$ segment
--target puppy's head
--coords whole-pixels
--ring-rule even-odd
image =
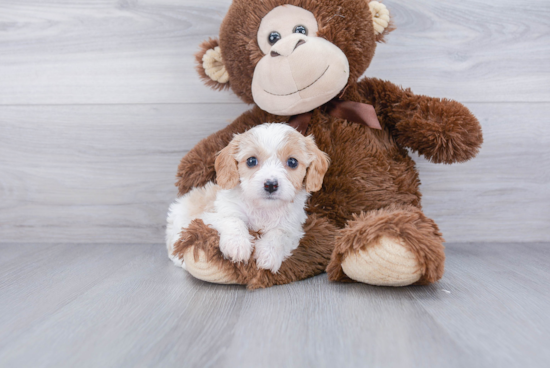
[[[277,123],[273,124],[264,124],[251,129],[243,134],[236,135],[229,145],[220,152],[215,163],[218,184],[224,189],[232,189],[240,183],[246,197],[253,200],[268,201],[292,201],[298,192],[303,189],[309,192],[317,191],[321,189],[324,176],[329,166],[329,160],[327,155],[318,149],[312,137],[305,137],[291,127],[285,124]]]

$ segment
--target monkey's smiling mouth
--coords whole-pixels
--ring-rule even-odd
[[[295,94],[300,92],[310,87],[320,80],[326,73],[330,67],[330,64],[325,70],[317,79],[307,86],[294,92],[285,94],[276,94],[268,91],[264,89],[265,92],[272,95],[277,96],[287,96]]]

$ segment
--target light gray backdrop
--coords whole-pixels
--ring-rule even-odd
[[[175,195],[174,177],[179,159],[198,141],[221,128],[248,108],[230,93],[213,92],[202,85],[195,73],[193,55],[202,39],[216,35],[230,0],[124,0],[40,1],[0,0],[0,242],[162,242],[166,208]],[[417,1],[385,0],[398,27],[379,48],[367,75],[387,79],[426,95],[453,98],[465,103],[481,120],[486,141],[479,156],[469,163],[449,166],[433,165],[418,157],[425,212],[441,226],[447,241],[550,241],[550,8],[547,0],[535,0],[519,3],[514,0]]]

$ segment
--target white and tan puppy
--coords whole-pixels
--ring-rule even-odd
[[[197,188],[176,200],[170,207],[168,215],[166,239],[169,257],[179,266],[185,267],[182,261],[172,254],[175,242],[179,240],[182,230],[188,226],[193,219],[202,219],[204,223],[216,229],[220,235],[220,249],[224,256],[234,262],[247,262],[253,251],[258,267],[271,270],[274,274],[278,271],[282,263],[298,245],[304,234],[303,225],[307,217],[304,207],[310,192],[321,190],[324,175],[328,169],[329,161],[327,155],[318,149],[311,136],[305,137],[293,128],[285,124],[276,123],[259,125],[240,135],[236,135],[226,148],[220,152],[215,162],[218,184],[208,183],[205,187]],[[260,237],[256,240],[250,235],[249,230],[261,233]]]

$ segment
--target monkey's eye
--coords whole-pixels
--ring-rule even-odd
[[[251,157],[247,159],[247,166],[251,168],[257,166],[258,162],[257,158],[255,157]]]
[[[299,25],[294,28],[294,33],[299,33],[305,35],[307,35],[307,29],[306,27],[302,25]]]
[[[268,40],[271,45],[273,45],[278,41],[281,39],[281,35],[278,32],[274,31],[273,33],[272,31],[268,37]]]
[[[297,168],[298,164],[298,160],[297,160],[294,158],[290,158],[287,160],[287,164],[290,168],[294,169]]]

